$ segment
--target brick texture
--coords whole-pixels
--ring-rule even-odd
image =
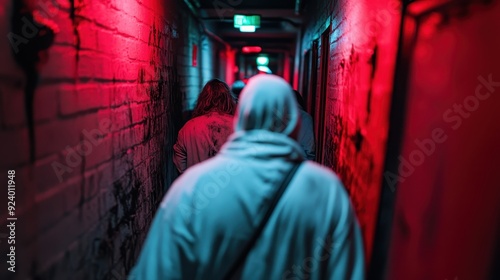
[[[333,169],[341,177],[351,198],[363,231],[367,256],[370,255],[377,215],[389,122],[388,120],[397,47],[399,23],[401,15],[399,5],[400,1],[312,1],[307,3],[305,13],[308,17],[302,39],[302,48],[305,52],[313,47],[312,42],[318,40],[317,68],[311,71],[316,71],[318,79],[315,98],[309,101],[316,104],[316,110],[312,113],[316,126],[324,118],[323,164]],[[326,94],[322,97],[320,93],[320,78],[323,70],[326,74]],[[322,46],[321,35],[326,31],[328,35],[327,46]],[[328,47],[327,58],[322,56],[323,47]],[[321,103],[325,106],[324,115],[319,116]],[[327,61],[328,67],[321,68],[321,60]]]
[[[39,78],[33,99],[34,158],[30,159],[29,123],[26,111],[26,76],[13,57],[12,47],[8,40],[0,40],[0,126],[1,146],[0,173],[5,175],[10,168],[16,170],[17,261],[17,279],[124,279],[135,262],[155,211],[167,188],[177,175],[171,159],[172,147],[182,122],[182,110],[191,109],[203,83],[214,77],[214,54],[220,47],[204,34],[196,19],[182,1],[138,0],[123,1],[95,0],[37,1],[35,10],[43,11],[43,17],[53,21],[59,30],[52,45],[47,52],[47,60],[39,66]],[[0,0],[0,34],[9,34],[13,1]],[[191,45],[197,45],[200,51],[197,68],[191,65]],[[12,276],[3,261],[0,278],[7,279]],[[5,228],[6,213],[1,211],[1,234]],[[0,242],[1,252],[6,252],[7,242]],[[7,205],[5,195],[1,195],[1,205]],[[40,8],[44,3],[48,8]]]

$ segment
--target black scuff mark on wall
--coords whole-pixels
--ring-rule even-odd
[[[135,258],[140,249],[138,237],[145,229],[139,226],[140,213],[144,211],[145,204],[139,202],[145,200],[144,191],[147,180],[140,176],[138,170],[141,169],[134,165],[133,160],[127,159],[124,168],[128,170],[123,177],[114,182],[111,191],[110,196],[114,202],[114,206],[109,209],[105,217],[103,236],[93,240],[93,250],[92,255],[94,259],[93,265],[95,269],[93,279],[112,279],[110,273],[117,272],[114,270],[109,270],[109,265],[117,265],[120,261],[126,273],[130,271],[136,259]],[[121,157],[127,157],[126,152]],[[114,252],[119,252],[118,257]],[[109,277],[102,277],[105,275]]]
[[[351,50],[349,58],[349,64],[351,67],[355,65],[359,60],[359,55],[355,50],[354,44],[351,45]]]
[[[374,80],[377,68],[378,60],[378,46],[379,45],[375,44],[372,55],[371,55],[369,63],[370,63],[372,67],[371,71],[370,80],[370,87],[368,92],[367,101],[367,105],[366,109],[367,115],[365,122],[366,123],[368,123],[370,119],[371,113],[371,106],[372,100],[373,88]]]
[[[343,58],[340,63],[341,64],[339,64],[343,71],[345,68],[345,59]]]
[[[147,142],[153,139],[162,128],[162,121],[161,116],[159,116],[158,112],[164,110],[165,103],[163,99],[165,96],[162,95],[165,82],[162,77],[156,84],[157,85],[152,85],[146,90],[150,98],[150,102],[146,106],[146,118],[145,133],[143,137],[143,141]]]
[[[333,117],[333,121],[332,125],[327,127],[328,134],[331,140],[327,141],[326,146],[326,151],[329,155],[333,155],[328,166],[332,168],[337,174],[341,165],[339,161],[340,155],[341,146],[345,131],[345,124],[343,119],[341,115],[336,115]]]
[[[128,184],[124,185],[120,182],[115,183],[113,187],[113,193],[118,207],[121,207],[118,212],[120,216],[117,221],[115,230],[111,229],[107,231],[113,234],[122,234],[123,241],[120,246],[120,256],[122,259],[124,267],[130,269],[133,265],[134,260],[133,255],[137,249],[137,243],[134,236],[141,230],[135,226],[137,225],[134,221],[139,210],[139,191],[142,187],[141,181],[138,177],[135,170],[132,168],[127,177],[129,177],[122,181]]]
[[[39,68],[43,62],[41,58],[46,50],[54,43],[55,31],[49,27],[34,20],[33,11],[30,11],[24,1],[12,0],[11,28],[11,32],[17,39],[16,48],[13,48],[13,55],[16,62],[22,70],[26,78],[26,82],[24,88],[25,102],[24,106],[29,135],[30,161],[32,164],[35,160],[36,154],[35,148],[34,109],[34,101],[35,91],[39,81]],[[31,34],[26,34],[27,25],[26,21],[30,24]]]
[[[138,83],[141,84],[145,83],[145,70],[142,68],[139,69],[138,79]]]
[[[78,67],[79,57],[81,46],[81,39],[80,34],[78,29],[80,20],[78,14],[80,11],[82,7],[80,1],[81,0],[69,0],[70,6],[70,18],[72,22],[73,32],[75,40],[76,56],[75,55],[76,63],[76,67],[75,71],[77,72]],[[76,4],[75,1],[79,1]],[[77,77],[75,74],[75,78]]]
[[[159,33],[156,27],[156,23],[153,23],[153,24],[150,31],[148,38],[148,46],[157,46],[157,43],[156,43],[158,39],[157,38],[159,37]]]
[[[357,128],[356,132],[351,138],[355,146],[357,152],[359,153],[361,150],[364,139],[364,137],[361,132],[359,128]]]
[[[329,125],[326,128],[325,141],[325,145],[324,150],[325,148],[325,154],[330,156],[326,156],[325,159],[324,165],[327,167],[332,168],[330,169],[335,170],[336,166],[337,158],[338,160],[336,153],[336,144],[334,141],[334,133]]]
[[[378,60],[378,46],[376,43],[373,49],[373,52],[370,58],[370,63],[372,67],[371,74],[371,81],[375,80],[374,79],[377,68]]]
[[[372,85],[371,85],[367,95],[367,99],[366,110],[367,113],[365,123],[368,124],[370,119],[371,113],[371,105],[372,99],[373,89]]]
[[[153,139],[162,139],[156,140],[155,146],[160,149],[165,157],[162,162],[166,171],[165,181],[162,185],[165,187],[164,192],[177,176],[177,170],[173,164],[172,160],[173,154],[173,146],[177,139],[178,132],[183,124],[183,105],[184,94],[181,90],[181,82],[177,69],[178,63],[176,54],[180,49],[180,39],[176,36],[177,30],[165,33],[154,24],[151,27],[148,41],[151,51],[150,66],[154,73],[150,74],[146,70],[146,79],[141,79],[141,73],[139,73],[139,81],[151,78],[152,82],[148,85],[147,92],[151,100],[146,107],[146,122],[144,132],[144,141],[149,141]],[[165,133],[161,136],[157,136],[159,133]]]

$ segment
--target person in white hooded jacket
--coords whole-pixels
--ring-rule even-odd
[[[292,89],[285,80],[273,75],[258,75],[250,80],[242,93],[235,121],[235,130],[216,156],[190,168],[174,182],[164,199],[155,217],[136,265],[131,274],[131,279],[225,279],[256,230],[285,176],[296,162],[303,161],[273,211],[259,237],[239,269],[237,275],[230,275],[231,279],[364,279],[364,260],[362,239],[355,215],[348,196],[341,182],[333,172],[311,161],[304,161],[304,149],[294,140],[300,126],[300,116]]]

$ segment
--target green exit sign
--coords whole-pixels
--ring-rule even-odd
[[[260,27],[261,16],[259,15],[243,15],[237,14],[235,15],[234,16],[234,26],[235,28],[239,28],[245,26],[249,26]]]

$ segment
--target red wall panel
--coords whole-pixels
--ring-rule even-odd
[[[410,11],[419,11],[414,15],[422,15],[416,22],[416,41],[411,59],[408,90],[407,118],[399,171],[397,194],[389,271],[390,279],[489,279],[490,274],[498,263],[492,263],[493,255],[498,248],[498,239],[500,232],[500,191],[499,186],[500,128],[498,108],[500,104],[499,37],[494,35],[500,28],[500,4],[496,0],[490,5],[457,3],[445,6],[423,16],[426,10],[418,1],[410,6]]]

